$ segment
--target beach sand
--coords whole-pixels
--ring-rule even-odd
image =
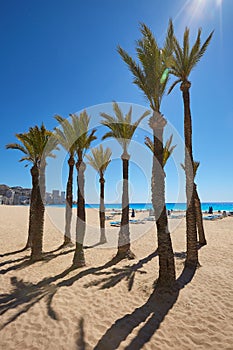
[[[116,253],[116,245],[119,228],[111,228],[107,221],[109,244],[85,249],[86,267],[72,271],[68,269],[72,263],[74,248],[56,250],[63,241],[63,235],[54,224],[54,216],[46,214],[44,240],[44,251],[48,253],[45,260],[32,265],[28,264],[29,251],[20,252],[26,242],[28,221],[28,207],[20,207],[0,206],[0,316],[0,348],[5,350],[26,349],[34,350],[87,349],[109,350],[116,349],[178,350],[209,349],[214,350],[233,349],[233,284],[232,261],[233,239],[233,216],[220,220],[204,222],[208,245],[199,250],[199,259],[201,266],[194,275],[183,271],[185,255],[185,219],[169,219],[176,264],[176,268],[179,288],[171,294],[161,295],[152,288],[158,274],[158,257],[155,252],[157,246],[154,223],[138,224],[130,224],[130,230],[133,238],[132,249],[136,255],[136,259],[129,261],[125,260],[111,266],[106,265]],[[98,210],[87,209],[87,238],[84,245],[91,246],[99,241]],[[55,217],[61,218],[64,214],[56,208]],[[140,215],[145,217],[145,213],[136,214],[136,220]]]

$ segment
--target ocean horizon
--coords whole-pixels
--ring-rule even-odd
[[[233,202],[205,202],[201,203],[201,208],[203,212],[208,211],[209,207],[213,207],[213,211],[233,211]],[[130,209],[139,210],[148,210],[153,208],[152,203],[130,203],[129,205]],[[166,203],[166,206],[167,210],[180,211],[185,211],[186,209],[186,203]],[[106,203],[105,205],[105,209],[109,210],[113,209],[111,210],[121,209],[121,203]],[[95,203],[91,204],[90,203],[86,203],[84,207],[89,208],[98,209],[99,207],[99,203]],[[47,206],[60,207],[65,207],[65,204],[51,204]],[[74,209],[76,206],[76,204],[74,204]]]

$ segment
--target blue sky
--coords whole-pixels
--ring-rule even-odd
[[[233,29],[232,19],[233,7],[232,0],[98,0],[56,0],[0,1],[0,43],[1,47],[0,66],[1,83],[0,88],[1,101],[0,106],[1,120],[0,155],[1,168],[0,182],[11,186],[18,185],[29,187],[31,183],[29,169],[19,162],[20,152],[4,149],[7,143],[15,142],[15,133],[27,131],[30,126],[43,123],[51,130],[57,125],[53,117],[56,113],[68,118],[69,113],[79,112],[85,108],[95,118],[105,105],[114,101],[124,102],[126,112],[129,105],[142,105],[145,109],[149,107],[142,94],[136,86],[132,84],[132,76],[116,51],[118,43],[131,54],[135,56],[135,40],[140,39],[139,22],[145,22],[151,29],[162,47],[169,18],[173,19],[176,35],[181,40],[185,26],[190,27],[191,40],[195,38],[198,28],[202,27],[202,41],[215,29],[214,36],[205,55],[191,74],[191,109],[193,121],[193,134],[194,158],[202,162],[197,177],[198,188],[202,201],[233,201],[233,159],[232,152],[233,120],[232,97],[232,74],[231,70],[233,47],[232,35]],[[147,151],[146,163],[139,164],[138,157],[139,151],[132,146],[130,181],[132,202],[142,202],[150,200],[150,171],[151,161]],[[170,130],[176,134],[175,139],[182,144],[183,132],[183,107],[181,94],[178,85],[172,94],[164,97],[161,110],[169,122]],[[184,180],[178,164],[182,161],[182,154],[178,145],[173,157],[167,166],[167,186],[166,201],[184,200]],[[106,173],[106,198],[108,202],[120,201],[121,175],[120,148],[113,142],[108,142],[114,150],[114,158]],[[63,158],[62,169],[51,170],[48,179],[48,190],[64,188],[66,176],[66,165]],[[95,203],[98,199],[98,179],[88,166],[86,186],[87,200]],[[143,133],[147,123],[143,124],[134,142],[142,148]],[[135,117],[139,116],[142,109],[135,106]]]

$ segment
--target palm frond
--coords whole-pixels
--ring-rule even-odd
[[[126,150],[132,138],[135,131],[142,119],[146,117],[151,111],[145,111],[142,116],[141,116],[132,124],[132,108],[131,106],[128,112],[125,117],[116,102],[112,105],[116,115],[115,117],[109,115],[105,113],[99,113],[104,119],[100,123],[110,129],[102,138],[102,140],[109,138],[114,138],[117,140],[124,150]],[[120,115],[120,120],[119,118]]]
[[[25,154],[27,154],[27,149],[23,146],[19,144],[15,143],[10,143],[12,144],[8,144],[4,147],[6,147],[6,149],[14,149],[19,150]]]
[[[180,79],[178,79],[174,82],[173,83],[168,90],[168,94],[170,94],[173,89],[178,83],[182,82],[182,80]]]
[[[86,157],[89,161],[88,164],[90,164],[94,169],[100,173],[104,174],[104,171],[105,173],[107,167],[111,161],[111,155],[112,153],[109,147],[104,150],[102,145],[101,145],[98,147],[94,148],[91,150],[91,154],[87,154]]]
[[[195,42],[193,46],[190,51],[189,42],[189,30],[190,29],[186,28],[183,37],[183,46],[182,49],[178,41],[174,35],[174,54],[173,61],[171,66],[170,73],[174,75],[180,79],[180,81],[187,81],[190,74],[192,70],[197,64],[201,58],[204,54],[209,44],[213,34],[212,32],[201,47],[201,29],[198,30],[197,37]],[[170,93],[174,86],[169,89],[169,94]]]
[[[173,135],[172,134],[166,142],[163,148],[163,168],[166,165],[167,161],[173,152],[176,147],[176,145],[171,146],[172,141],[173,137]],[[148,137],[145,137],[145,141],[144,142],[147,147],[154,153],[154,144],[152,140]]]

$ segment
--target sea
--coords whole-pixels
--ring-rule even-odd
[[[208,212],[209,208],[212,207],[214,212],[215,211],[227,211],[225,212],[233,211],[233,202],[203,202],[201,205],[202,212]],[[167,210],[178,211],[185,211],[186,209],[186,203],[166,203],[166,206]],[[138,211],[141,210],[148,210],[153,208],[151,203],[130,203],[130,209],[133,209]],[[120,210],[121,208],[121,203],[108,203],[106,204],[105,205],[105,209],[108,210]],[[86,208],[94,208],[98,209],[99,207],[99,203],[95,204],[90,204],[86,203]],[[63,204],[59,205],[51,205],[54,206],[59,207],[63,207],[66,205]],[[76,207],[76,205],[73,206]]]

